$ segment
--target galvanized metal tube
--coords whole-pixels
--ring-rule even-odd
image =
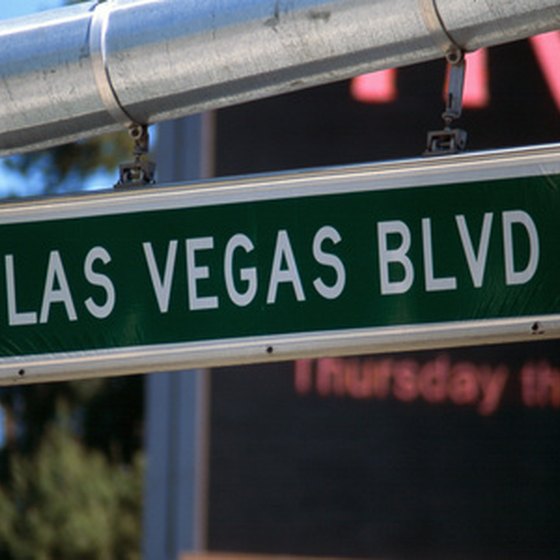
[[[51,146],[119,128],[126,119],[148,124],[337,80],[375,70],[406,65],[442,57],[445,50],[455,44],[468,51],[560,28],[560,0],[482,0],[474,3],[461,0],[363,0],[116,0],[102,4],[82,4],[0,24],[0,156]]]

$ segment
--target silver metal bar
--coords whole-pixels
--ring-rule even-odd
[[[342,79],[370,71],[416,63],[442,57],[446,41],[467,51],[519,39],[560,28],[560,0],[500,0],[473,2],[455,0],[401,0],[115,0],[104,5],[92,3],[77,5],[0,23],[0,156],[51,146],[120,128],[113,115],[124,120],[122,112],[137,123],[148,124]]]
[[[146,468],[143,529],[143,559],[158,560],[168,558],[179,558],[182,553],[200,551],[206,549],[208,447],[210,380],[208,372],[201,369],[148,376],[146,380],[146,448],[148,456],[159,458],[148,463]],[[160,164],[160,182],[192,180],[210,176],[211,170],[208,138],[211,134],[212,123],[208,113],[163,124],[158,129],[157,151]]]
[[[331,357],[386,353],[503,343],[526,342],[533,337],[532,325],[538,322],[542,332],[535,340],[559,339],[560,333],[560,315],[551,315],[498,320],[481,320],[458,323],[450,322],[431,325],[376,328],[304,333],[300,335],[278,335],[184,344],[170,344],[101,350],[94,352],[70,352],[56,355],[15,357],[0,363],[0,386],[93,378],[167,370],[174,371],[257,363],[274,362],[306,358]]]

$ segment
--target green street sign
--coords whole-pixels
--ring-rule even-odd
[[[115,373],[139,372],[295,358],[523,340],[537,336],[556,337],[560,332],[560,146],[457,156],[256,177],[10,203],[0,206],[0,377],[4,383],[13,380],[33,381]]]

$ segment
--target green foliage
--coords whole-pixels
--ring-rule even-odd
[[[143,406],[143,379],[140,375],[115,378],[102,378],[64,383],[47,383],[3,389],[0,398],[6,419],[6,446],[0,454],[0,558],[5,559],[131,559],[139,557],[142,489],[141,439]]]
[[[143,397],[143,376],[126,376],[111,378],[101,378],[72,382],[44,383],[1,389],[0,394],[0,402],[12,428],[6,432],[7,448],[4,454],[16,451],[29,454],[35,452],[46,432],[52,424],[64,424],[88,446],[103,452],[111,461],[128,463],[142,447]],[[0,468],[0,481],[4,477]]]
[[[45,193],[55,193],[80,190],[80,182],[96,171],[103,170],[110,172],[114,171],[120,163],[131,159],[132,149],[132,142],[127,133],[123,132],[91,138],[80,142],[55,147],[49,150],[26,153],[8,158],[3,162],[7,168],[24,176],[28,176],[33,173],[40,173]]]
[[[48,560],[82,559],[103,560],[115,559],[132,560],[139,557],[142,465],[138,455],[129,466],[113,466],[102,453],[86,448],[63,426],[50,426],[35,454],[30,455],[14,454],[10,460],[11,482],[0,489],[0,548],[2,558]]]

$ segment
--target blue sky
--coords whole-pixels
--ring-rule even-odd
[[[5,19],[12,18],[47,9],[51,9],[62,5],[61,0],[4,0],[0,5],[0,19]]]
[[[5,168],[4,160],[0,158],[0,198],[14,192],[22,196],[39,194],[41,186],[41,179],[38,173],[31,177],[22,178],[19,174],[11,172]],[[64,4],[63,0],[0,0],[0,19],[8,19],[27,15],[35,12],[53,9],[61,6]],[[90,188],[94,185],[109,187],[115,182],[116,176],[107,176],[107,174],[100,173],[91,178],[86,187]]]

